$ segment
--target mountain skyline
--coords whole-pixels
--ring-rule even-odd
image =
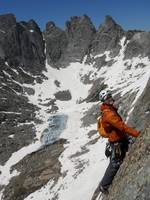
[[[150,9],[150,2],[147,0],[143,2],[139,0],[132,0],[132,2],[128,0],[122,2],[118,0],[113,0],[107,1],[101,0],[78,0],[74,1],[70,0],[60,0],[62,1],[57,0],[53,1],[53,0],[46,1],[44,2],[40,0],[23,1],[15,0],[11,1],[7,0],[2,0],[0,3],[0,15],[8,13],[13,13],[16,17],[18,21],[27,21],[33,18],[37,22],[42,30],[46,29],[45,28],[45,24],[49,21],[54,21],[59,28],[64,28],[66,21],[70,19],[71,16],[77,16],[88,15],[91,19],[96,28],[98,28],[100,24],[104,21],[104,17],[107,15],[113,16],[111,17],[126,30],[133,29],[138,29],[148,31],[150,30],[150,24],[148,19],[150,18],[149,7]]]

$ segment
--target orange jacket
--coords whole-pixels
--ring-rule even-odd
[[[110,142],[114,142],[122,140],[125,136],[125,134],[128,134],[134,137],[138,137],[140,133],[132,128],[128,127],[123,121],[119,114],[118,113],[116,108],[112,106],[110,106],[106,104],[102,104],[101,106],[102,116],[102,124],[105,130],[108,134],[108,139]]]

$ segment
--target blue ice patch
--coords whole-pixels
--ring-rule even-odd
[[[41,142],[45,145],[51,144],[55,142],[57,139],[58,141],[59,136],[60,136],[64,129],[66,129],[67,122],[68,118],[68,116],[63,114],[55,114],[57,115],[50,116],[48,120],[48,126],[43,132],[41,136]]]

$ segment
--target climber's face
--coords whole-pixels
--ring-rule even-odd
[[[115,101],[111,96],[108,100],[107,98],[106,104],[111,105],[113,105]]]

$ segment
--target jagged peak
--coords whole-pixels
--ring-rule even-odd
[[[23,30],[21,31],[26,30],[32,31],[41,32],[41,31],[37,23],[32,19],[27,22],[25,21],[21,21],[17,23],[18,30]]]
[[[100,31],[110,30],[116,28],[114,29],[119,29],[123,31],[122,27],[118,24],[116,22],[110,15],[106,15],[105,18],[104,22],[101,26],[100,24],[99,31],[102,32]]]
[[[41,33],[41,31],[38,25],[35,20],[31,19],[30,19],[27,24],[28,29],[32,29],[39,32],[40,31]]]
[[[91,23],[92,23],[90,17],[85,14],[82,16],[72,16],[70,19],[70,21],[78,21],[82,22],[83,21],[87,21]]]
[[[28,21],[28,24],[34,27],[38,27],[38,25],[35,20],[31,19]]]
[[[114,19],[109,15],[106,15],[105,18],[105,22],[103,22],[107,25],[115,25],[116,23]]]
[[[16,18],[14,14],[9,13],[7,14],[0,15],[0,28],[6,30],[7,30],[11,27],[15,25],[16,25]]]
[[[74,25],[78,26],[78,25],[86,23],[87,25],[91,26],[91,30],[92,29],[95,31],[96,30],[95,27],[92,22],[90,18],[90,17],[85,14],[82,16],[73,16],[69,19],[71,20],[66,21],[65,26],[66,24],[66,29],[70,28],[70,26]]]
[[[56,27],[55,23],[52,21],[50,21],[46,23],[46,29],[47,29],[51,28]]]
[[[57,26],[56,25],[53,21],[50,21],[46,23],[46,27],[44,32],[48,35],[54,32],[58,32],[56,33],[60,32],[58,33],[64,32],[62,29]]]

